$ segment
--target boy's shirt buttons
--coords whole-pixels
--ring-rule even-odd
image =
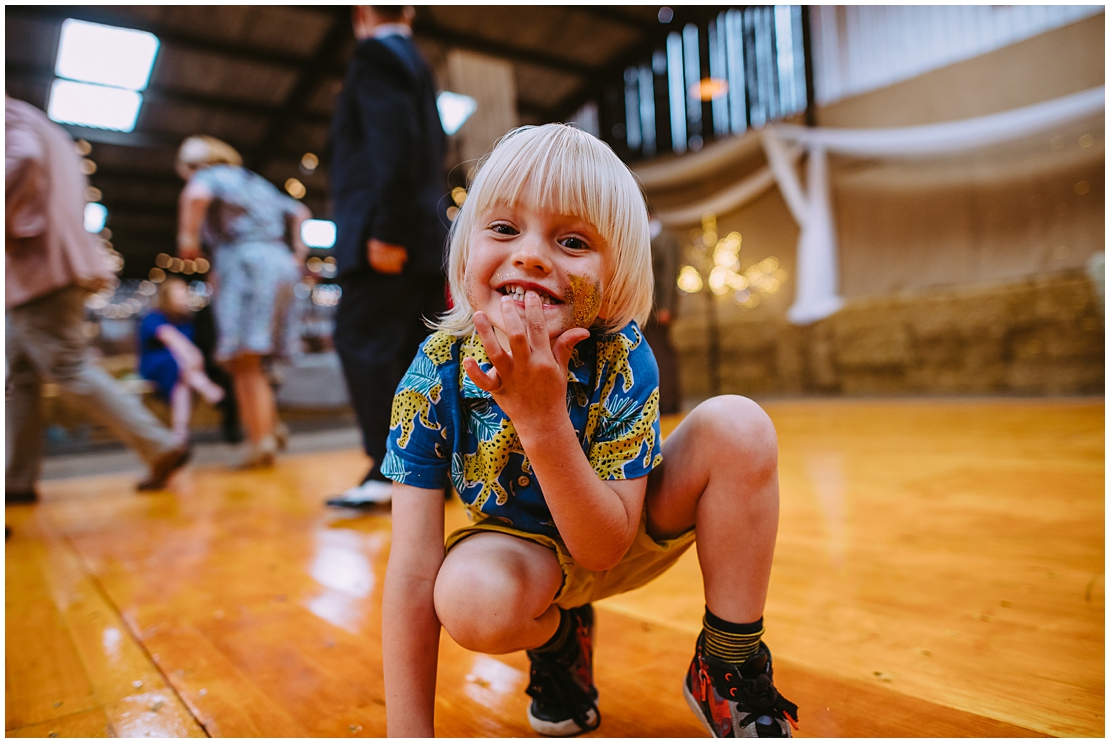
[[[518,478],[517,484],[521,487],[527,487],[530,483],[530,479],[526,476],[523,475]]]

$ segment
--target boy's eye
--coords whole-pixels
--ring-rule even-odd
[[[582,239],[575,237],[569,237],[562,240],[562,244],[567,248],[575,251],[586,250],[590,249],[590,245]]]
[[[489,228],[497,234],[508,235],[513,235],[517,234],[517,230],[509,224],[501,223],[496,223]]]

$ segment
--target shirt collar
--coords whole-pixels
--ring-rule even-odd
[[[586,362],[583,358],[584,354],[580,352],[585,350],[583,347],[593,339],[592,337],[579,343],[572,352],[570,360],[568,364],[568,382],[573,382],[584,385],[589,385],[590,381],[590,370]]]
[[[411,38],[412,34],[412,30],[407,24],[401,23],[387,23],[376,26],[371,33],[370,38],[380,39],[392,35],[398,35]]]

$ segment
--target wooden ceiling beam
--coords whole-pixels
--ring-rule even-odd
[[[107,130],[68,124],[61,124],[75,139],[83,139],[91,143],[97,143],[148,149],[163,149],[176,150],[183,138],[159,133],[135,131],[129,132],[123,132]]]
[[[270,124],[260,142],[246,156],[248,166],[257,171],[263,169],[274,157],[291,121],[304,118],[306,105],[319,85],[333,73],[336,64],[335,53],[352,34],[349,6],[338,6],[332,10],[332,21],[310,59],[302,66],[297,79],[280,109],[271,116]]]
[[[443,44],[511,61],[528,64],[572,75],[587,77],[596,73],[599,68],[581,63],[575,60],[534,49],[527,48],[447,29],[430,19],[429,14],[418,9],[413,26],[414,37],[428,39]],[[571,9],[582,12],[589,12],[599,18],[605,16],[607,20],[631,27],[643,28],[642,22],[615,11],[602,10],[595,12],[585,6],[576,6]],[[294,6],[321,12],[326,12],[322,6]]]
[[[658,48],[663,46],[668,35],[673,32],[681,32],[682,27],[688,23],[698,23],[705,20],[715,13],[718,9],[696,6],[675,6],[673,20],[667,24],[659,24],[652,32],[644,34],[638,41],[616,55],[599,71],[581,84],[572,92],[551,108],[551,112],[560,120],[573,115],[583,104],[599,96],[606,86],[618,80],[626,67],[648,57]]]
[[[141,92],[145,102],[162,103],[202,107],[210,110],[233,114],[269,118],[281,112],[281,107],[258,102],[245,101],[240,98],[189,91],[178,88],[172,88],[161,85],[151,84]],[[55,78],[53,70],[47,67],[8,61],[5,67],[6,77],[18,78],[35,81],[49,86]],[[328,124],[331,118],[329,114],[322,114],[315,112],[303,112],[298,116],[298,120],[313,124]]]
[[[68,18],[146,31],[159,37],[160,41],[188,50],[217,54],[240,61],[259,63],[287,69],[298,69],[305,63],[305,59],[281,50],[260,46],[247,41],[224,41],[182,30],[173,26],[132,17],[113,11],[110,6],[90,6],[8,5],[5,10],[7,22],[17,18],[31,18],[59,23]]]
[[[574,60],[540,51],[450,30],[438,25],[435,21],[429,19],[427,13],[418,13],[413,26],[414,37],[423,37],[450,46],[487,55],[493,57],[536,66],[580,77],[590,77],[598,72],[598,67],[581,63]]]
[[[659,22],[629,16],[613,6],[601,5],[588,5],[586,6],[563,6],[564,9],[582,13],[604,21],[617,24],[633,30],[651,33],[656,31],[660,26],[665,25]]]

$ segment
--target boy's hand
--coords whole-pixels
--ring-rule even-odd
[[[491,394],[517,428],[533,423],[542,425],[557,415],[566,416],[566,393],[568,365],[574,346],[589,336],[589,330],[582,328],[571,328],[550,340],[541,299],[535,291],[528,291],[525,296],[525,306],[523,318],[513,299],[507,296],[501,299],[501,313],[506,327],[502,330],[509,340],[509,350],[503,349],[488,318],[481,310],[474,313],[475,327],[493,367],[487,375],[473,359],[464,359],[464,368],[475,385]]]

